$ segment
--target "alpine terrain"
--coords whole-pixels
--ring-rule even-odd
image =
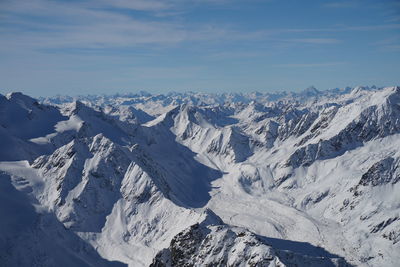
[[[0,266],[282,266],[399,266],[400,256],[400,87],[359,87],[319,91],[312,87],[300,92],[207,94],[195,92],[160,94],[141,92],[135,94],[95,95],[73,97],[63,96],[35,99],[20,93],[11,93],[0,98]]]

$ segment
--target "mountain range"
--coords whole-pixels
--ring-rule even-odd
[[[301,92],[208,94],[195,92],[160,94],[146,93],[80,96],[59,96],[35,99],[20,93],[11,93],[0,98],[0,266],[302,266],[397,266],[400,258],[400,86],[378,88],[374,86],[320,91],[312,87]]]

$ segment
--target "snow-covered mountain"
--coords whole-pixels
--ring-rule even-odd
[[[15,266],[169,266],[396,266],[400,257],[400,87],[360,87],[319,91],[312,87],[302,92],[230,94],[176,93],[155,96],[145,92],[124,95],[43,98],[38,101],[20,93],[13,93],[0,98],[0,265]]]

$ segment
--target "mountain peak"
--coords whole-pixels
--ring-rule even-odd
[[[315,86],[311,86],[307,88],[300,92],[301,95],[308,96],[315,96],[321,93],[321,92],[314,87]]]
[[[38,106],[38,104],[37,100],[20,92],[13,92],[7,94],[6,97],[10,102],[13,102],[18,104],[26,109],[32,109],[34,105],[37,106]]]

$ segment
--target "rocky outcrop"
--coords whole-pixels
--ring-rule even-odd
[[[172,240],[168,248],[161,250],[155,257],[149,267],[169,267],[182,266],[186,267],[197,266],[250,266],[254,267],[271,266],[350,266],[342,258],[326,253],[322,253],[318,255],[302,255],[290,250],[292,243],[288,242],[286,250],[276,249],[273,244],[276,240],[265,238],[257,235],[243,228],[230,226],[224,223],[209,210],[208,220],[193,225],[176,235]],[[321,249],[313,248],[317,251]]]

